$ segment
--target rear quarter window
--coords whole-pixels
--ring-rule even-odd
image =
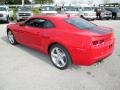
[[[81,18],[71,18],[67,19],[64,21],[80,29],[90,29],[96,27],[96,25],[88,21]]]

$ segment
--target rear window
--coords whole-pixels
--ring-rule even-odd
[[[81,18],[68,18],[70,19],[66,19],[65,21],[70,24],[71,24],[76,27],[80,29],[90,29],[96,27],[96,25],[88,21]]]

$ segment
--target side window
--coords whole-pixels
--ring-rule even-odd
[[[44,22],[44,28],[53,28],[54,26],[55,25],[51,22],[47,20]]]
[[[55,26],[50,22],[50,21],[42,19],[32,19],[28,20],[25,24],[25,25],[38,28],[51,28]]]
[[[33,26],[34,20],[35,19],[31,19],[25,22],[26,27],[27,26]]]
[[[42,28],[44,27],[44,24],[45,20],[41,19],[32,19],[28,20],[25,24],[25,25],[33,27]]]

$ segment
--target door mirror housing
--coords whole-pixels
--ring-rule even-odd
[[[25,26],[25,24],[26,23],[22,22],[18,24],[21,26]]]

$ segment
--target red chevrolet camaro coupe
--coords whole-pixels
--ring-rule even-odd
[[[110,28],[102,27],[94,24],[90,22],[85,20],[78,17],[67,16],[63,15],[64,16],[56,15],[54,16],[34,16],[30,18],[23,22],[21,22],[14,24],[9,24],[7,27],[7,34],[9,42],[13,45],[19,43],[35,49],[40,51],[44,53],[49,55],[54,66],[60,69],[65,69],[72,64],[83,65],[91,65],[96,62],[100,61],[105,58],[112,54],[114,47],[114,41],[113,30]]]

